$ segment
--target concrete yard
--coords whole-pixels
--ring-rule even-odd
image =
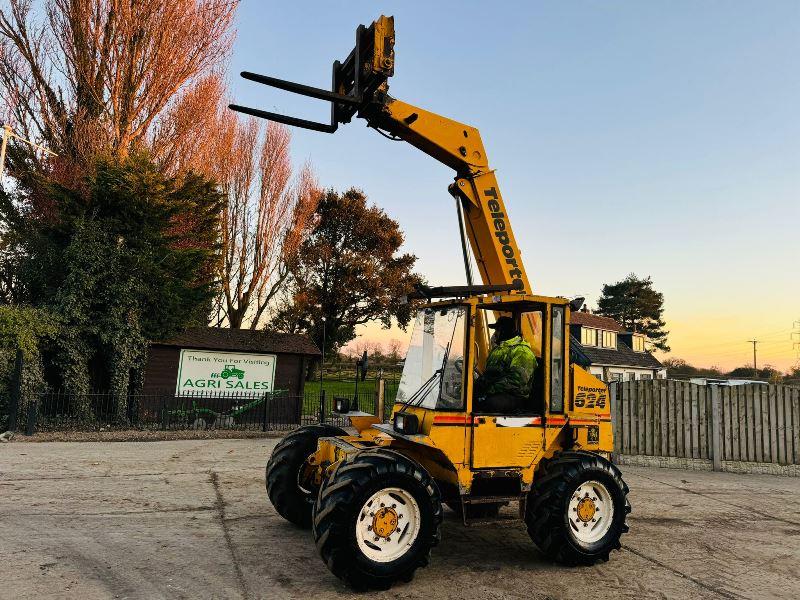
[[[141,442],[137,443],[13,443],[0,445],[0,597],[9,599],[78,598],[348,598],[352,594],[328,572],[315,551],[310,532],[299,530],[279,518],[265,497],[262,469],[276,439]],[[547,562],[533,547],[523,528],[488,527],[465,529],[447,510],[442,542],[434,552],[431,566],[418,572],[414,581],[368,597],[433,599],[444,598],[738,598],[800,598],[800,479],[632,467],[623,467],[633,508],[623,550],[612,554],[610,562],[589,568],[568,569]]]

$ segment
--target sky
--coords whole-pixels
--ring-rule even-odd
[[[729,368],[752,364],[752,339],[758,339],[758,362],[786,370],[798,360],[790,334],[800,326],[800,170],[800,2],[703,1],[435,2],[325,1],[272,2],[243,0],[238,13],[238,35],[231,63],[231,91],[237,103],[322,121],[329,120],[329,105],[242,80],[236,74],[245,69],[328,89],[332,60],[344,58],[353,47],[356,25],[370,23],[382,13],[395,16],[396,64],[389,92],[395,97],[478,128],[495,169],[532,286],[538,293],[570,297],[583,294],[593,308],[603,284],[618,281],[630,273],[652,277],[655,288],[664,294],[671,355],[696,365]],[[332,135],[293,129],[293,158],[297,165],[311,161],[323,186],[342,190],[356,186],[399,222],[406,235],[405,250],[418,256],[417,269],[433,284],[461,284],[464,280],[455,209],[447,190],[454,172],[407,144],[390,142],[357,120]],[[362,340],[406,340],[410,333],[370,326],[361,330]]]

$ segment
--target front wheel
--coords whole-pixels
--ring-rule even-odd
[[[318,551],[331,572],[355,590],[388,589],[396,581],[411,581],[416,569],[428,565],[431,549],[439,542],[442,508],[438,486],[422,466],[405,456],[391,450],[375,449],[358,452],[342,462],[323,484],[314,508],[313,531]]]
[[[318,440],[323,437],[334,437],[348,434],[340,428],[328,425],[309,425],[298,429],[289,434],[276,445],[266,466],[266,489],[271,502],[279,514],[289,521],[301,527],[307,528],[311,526],[312,509],[317,490],[306,477],[306,459],[317,450]]]
[[[608,560],[610,551],[621,548],[620,537],[629,530],[625,520],[631,509],[627,497],[628,489],[617,467],[600,456],[585,452],[566,452],[547,464],[537,475],[526,507],[526,522],[529,535],[543,553],[556,561],[570,565],[592,565],[599,559]]]

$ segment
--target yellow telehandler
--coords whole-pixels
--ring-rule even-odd
[[[570,315],[583,301],[533,294],[499,189],[477,129],[407,104],[388,95],[388,79],[394,71],[394,18],[382,16],[371,25],[357,28],[355,46],[343,62],[334,61],[331,91],[246,72],[241,75],[247,79],[332,103],[330,125],[231,104],[233,110],[294,126],[331,133],[356,115],[386,136],[405,141],[454,169],[456,176],[448,191],[456,198],[467,281],[465,286],[420,288],[416,298],[424,301],[413,323],[412,335],[390,423],[350,407],[346,399],[336,399],[335,411],[350,418],[350,431],[324,424],[303,427],[286,436],[275,448],[266,466],[266,489],[279,515],[302,527],[311,527],[319,553],[330,570],[354,589],[387,589],[396,581],[410,581],[416,569],[428,564],[431,549],[439,542],[444,503],[455,511],[466,525],[508,520],[524,522],[533,541],[545,556],[569,565],[591,565],[620,547],[620,536],[627,531],[628,489],[611,458],[613,443],[608,389],[605,384],[570,361]],[[503,316],[533,349],[538,365],[529,381],[530,393],[508,411],[487,410],[478,390],[491,348],[489,326]],[[467,241],[484,284],[472,283]]]

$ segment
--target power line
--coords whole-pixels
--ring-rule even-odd
[[[721,358],[727,358],[739,356],[744,356],[748,351],[743,347],[741,341],[738,349],[734,349],[722,351],[686,351],[692,354],[696,352],[700,354],[707,354],[712,355],[714,359]],[[758,352],[762,355],[771,355],[777,353],[787,353],[792,351],[788,345],[789,341],[781,343],[786,343],[787,347],[783,348],[771,346],[767,352]],[[764,344],[769,343],[758,340],[759,347]],[[676,354],[682,354],[684,349],[682,347],[680,352],[673,352]]]
[[[771,361],[782,360],[793,360],[793,356],[785,353],[779,354],[770,354],[760,353],[759,355],[762,360],[762,362],[766,359],[767,362]]]
[[[693,346],[682,346],[682,349],[694,351],[699,350],[710,350],[715,348],[730,347],[738,346],[741,342],[734,338],[731,338],[730,341],[719,342],[711,344],[704,344]],[[791,328],[758,335],[756,336],[761,344],[765,337],[766,338],[785,335],[791,332]],[[784,340],[772,340],[763,343],[778,343]]]

